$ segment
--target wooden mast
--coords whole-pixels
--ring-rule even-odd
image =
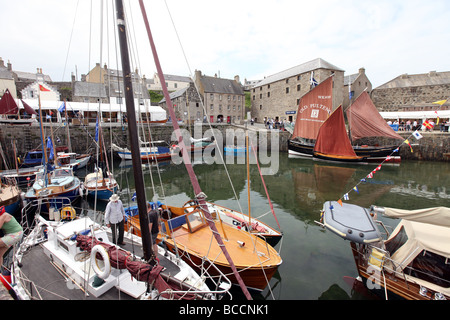
[[[248,290],[239,274],[235,265],[231,258],[215,225],[205,200],[205,195],[202,191],[192,166],[188,152],[182,152],[182,156],[194,190],[196,199],[198,200],[203,212],[207,219],[209,226],[213,232],[214,236],[229,264],[243,292],[248,300],[253,300]],[[164,76],[151,32],[145,8],[142,0],[139,0],[139,2],[147,31],[148,36],[154,59],[158,74],[162,87],[164,95],[171,118],[175,133],[179,144],[182,150],[187,150],[181,134],[180,129],[176,120],[176,117],[167,88],[165,84]],[[142,227],[145,225],[140,222]],[[149,228],[140,228],[144,230]]]
[[[128,123],[128,128],[133,169],[140,225],[142,226],[141,233],[144,255],[144,259],[149,262],[153,255],[150,231],[148,227],[149,223],[147,212],[147,208],[141,161],[138,135],[137,134],[137,126],[133,92],[132,83],[132,76],[130,68],[130,64],[124,13],[123,4],[122,0],[116,0],[116,9],[118,32],[119,38],[125,95]]]

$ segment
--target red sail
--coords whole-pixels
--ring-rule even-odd
[[[332,111],[332,84],[333,78],[331,77],[322,82],[302,97],[299,104],[295,126],[292,138],[301,137],[299,138],[316,139],[320,127]]]
[[[354,151],[347,134],[342,107],[340,105],[323,124],[320,128],[314,148],[314,152],[318,152],[329,156],[348,157],[357,157]]]
[[[18,107],[14,99],[10,93],[8,89],[6,89],[6,90],[0,101],[0,114],[15,115],[18,113]]]
[[[386,137],[403,140],[403,138],[394,131],[386,122],[382,117],[373,103],[368,93],[367,92],[363,92],[346,111],[348,120],[349,122],[351,137],[353,141],[366,137]]]
[[[37,112],[21,99],[25,112],[30,115],[34,114],[37,115]]]

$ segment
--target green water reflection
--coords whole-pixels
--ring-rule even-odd
[[[398,166],[385,164],[375,173],[373,178],[360,183],[362,179],[378,165],[338,165],[304,159],[293,159],[282,153],[279,157],[279,171],[273,176],[263,176],[280,226],[284,234],[283,239],[276,247],[283,258],[283,263],[265,291],[254,295],[255,299],[315,300],[320,299],[367,299],[367,296],[357,293],[344,281],[343,276],[357,277],[357,275],[349,243],[322,229],[313,220],[319,220],[320,209],[326,200],[337,200],[349,191],[349,203],[367,207],[374,205],[411,209],[438,206],[450,206],[450,163],[404,161]],[[193,165],[200,184],[209,200],[237,210],[248,211],[247,183],[246,164],[227,165],[227,171],[222,164],[200,164]],[[152,199],[156,193],[158,200],[175,205],[181,205],[186,201],[194,197],[193,191],[185,166],[161,162],[159,175],[156,168],[143,167],[148,199]],[[257,166],[254,164],[250,166],[250,191],[251,214],[276,227],[278,223],[270,211],[270,207]],[[131,167],[124,162],[116,166],[115,174],[121,186],[124,197],[129,199],[134,191],[134,183]],[[382,217],[383,222],[393,227],[397,221]],[[352,191],[354,185],[358,186],[359,193]]]

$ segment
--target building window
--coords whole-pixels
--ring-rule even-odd
[[[213,111],[214,110],[214,106],[212,103],[210,106],[210,110]]]
[[[253,102],[255,99],[255,95],[253,95]]]
[[[268,89],[270,89],[270,84],[268,84]]]
[[[267,95],[268,99],[270,96],[270,92],[268,92]]]
[[[222,95],[219,95],[219,101],[222,101]]]
[[[301,80],[301,75],[298,75],[297,78],[298,81]]]
[[[289,94],[289,87],[286,87],[286,94]]]
[[[262,99],[262,94],[260,94],[260,99]]]
[[[210,94],[210,100],[213,101],[214,99],[214,94]]]
[[[262,110],[262,105],[260,105],[260,110]]]
[[[286,84],[290,83],[289,82],[289,79],[286,79]]]
[[[299,83],[297,86],[297,91],[301,91],[301,86]]]

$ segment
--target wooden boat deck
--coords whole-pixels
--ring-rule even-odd
[[[97,298],[92,295],[87,295],[69,280],[66,280],[56,268],[50,263],[50,259],[46,255],[42,246],[38,245],[33,247],[25,253],[23,257],[21,270],[28,280],[33,282],[37,289],[33,288],[31,282],[26,288],[32,295],[32,300],[112,300],[134,300],[134,298],[116,288],[113,288],[104,294]],[[179,272],[179,268],[172,263],[169,263],[165,257],[158,255],[161,264],[167,269],[163,270],[165,274],[175,274]],[[142,257],[142,249],[140,245],[132,242],[128,239],[123,240],[127,243],[122,248]]]

